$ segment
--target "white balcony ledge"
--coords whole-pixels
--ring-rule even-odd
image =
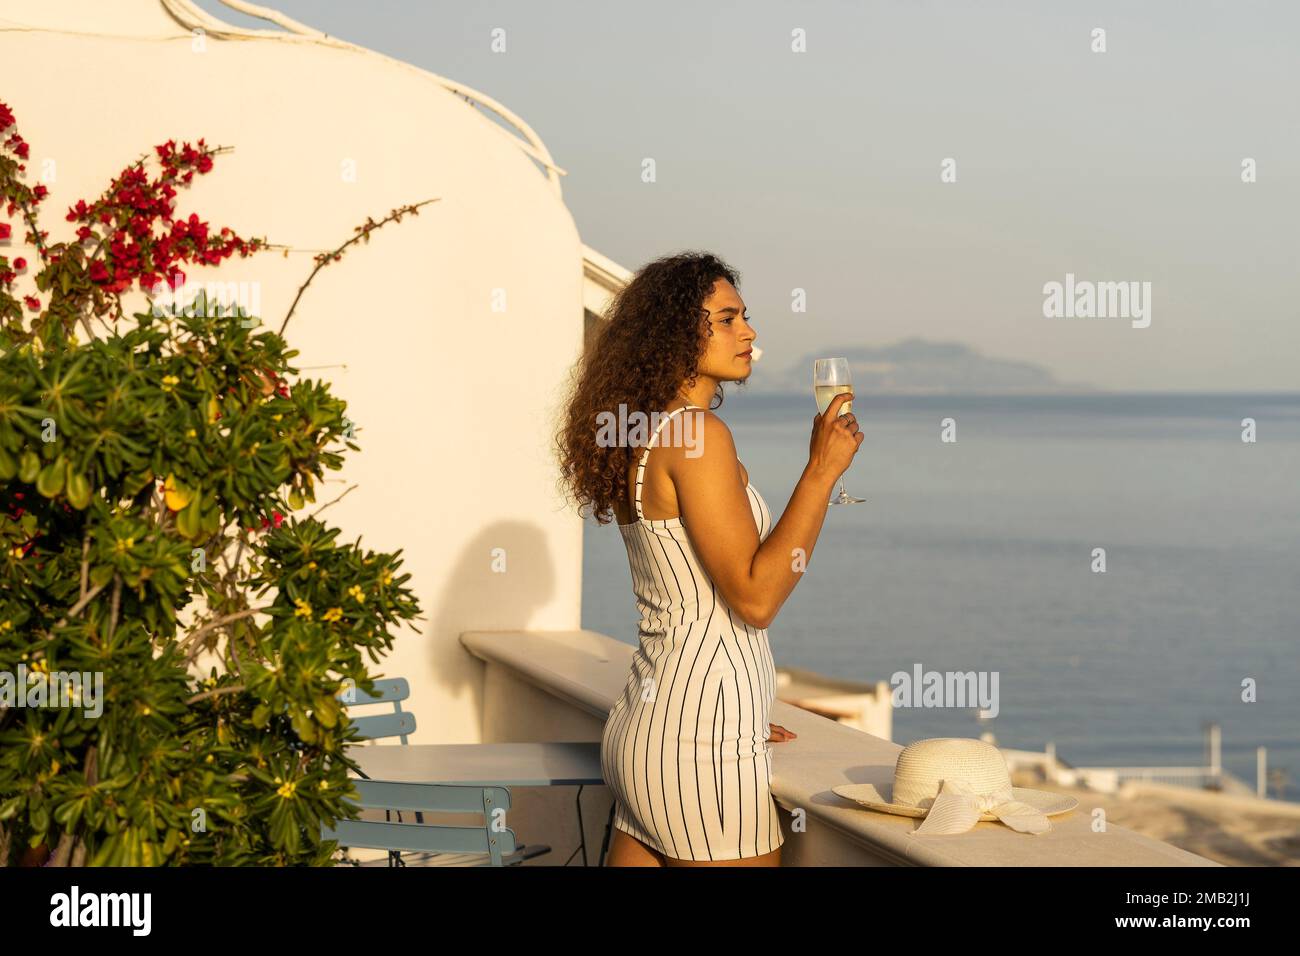
[[[1020,834],[999,823],[977,823],[969,833],[944,836],[912,836],[917,820],[866,810],[835,795],[830,788],[842,783],[890,783],[900,746],[776,700],[770,719],[799,735],[793,740],[773,744],[773,793],[781,809],[785,838],[782,865],[1057,866],[1219,866],[1216,862],[1118,826],[1108,825],[1105,832],[1093,831],[1091,809],[1085,802],[1069,813],[1052,818],[1053,830],[1043,835]],[[607,713],[627,680],[633,647],[591,630],[572,631],[474,631],[461,634],[461,643],[486,665],[484,692],[484,739],[599,740]],[[806,830],[794,831],[795,811],[802,807]],[[594,824],[587,839],[600,843]],[[605,816],[596,821],[603,831]]]

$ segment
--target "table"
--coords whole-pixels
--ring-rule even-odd
[[[578,824],[584,865],[588,865],[581,805],[581,788],[586,785],[604,785],[600,756],[600,741],[552,742],[461,744],[355,745],[348,747],[348,757],[357,763],[364,778],[384,782],[517,787],[578,786]],[[609,839],[608,826],[600,857],[602,862]]]

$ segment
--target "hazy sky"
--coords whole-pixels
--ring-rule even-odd
[[[565,170],[564,197],[586,242],[632,270],[664,253],[691,248],[713,250],[739,270],[765,365],[784,366],[809,352],[884,344],[909,336],[961,341],[989,355],[1041,363],[1063,379],[1128,390],[1292,390],[1300,388],[1300,128],[1300,3],[1241,0],[1102,3],[888,0],[792,2],[664,0],[651,4],[587,0],[437,3],[395,0],[274,0],[269,5],[309,25],[465,83],[501,101],[533,127]],[[1044,318],[1044,285],[1069,274],[1080,281],[1151,283],[1150,326],[1136,329],[1127,317]],[[261,25],[210,0],[201,6],[241,25]],[[420,122],[402,103],[392,103],[394,122]],[[806,290],[807,312],[792,312],[792,290]],[[506,52],[491,52],[493,29],[505,30]],[[1242,183],[1242,162],[1255,162],[1257,182]],[[946,159],[955,160],[956,182],[940,181]],[[642,182],[644,159],[655,161],[656,182]],[[1093,52],[1095,28],[1105,29],[1105,52]],[[796,29],[806,37],[806,52],[792,52]]]

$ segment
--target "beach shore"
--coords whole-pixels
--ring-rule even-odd
[[[1229,866],[1300,866],[1300,804],[1219,793],[1169,785],[1143,782],[1126,784],[1114,795],[1078,788],[1043,783],[1030,772],[1012,775],[1016,786],[1038,787],[1078,798],[1078,812],[1089,814],[1101,807],[1109,824],[1119,825]]]

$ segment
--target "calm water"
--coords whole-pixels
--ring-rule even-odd
[[[1060,757],[1074,765],[1201,765],[1205,721],[1221,724],[1224,767],[1254,786],[1256,746],[1267,746],[1269,767],[1288,771],[1287,799],[1300,800],[1300,395],[1105,395],[1081,397],[865,397],[854,402],[866,438],[844,484],[868,503],[831,508],[806,574],[768,631],[776,663],[859,680],[887,680],[897,670],[999,671],[1000,714],[981,722],[973,709],[895,709],[893,739],[900,743],[933,736],[975,736],[990,728],[1002,746],[1039,750],[1052,740]],[[733,430],[741,460],[778,521],[806,462],[814,404],[811,396],[762,396],[731,392],[719,413]],[[585,533],[583,626],[635,644],[638,619],[624,547],[616,528],[589,521]],[[956,419],[957,442],[940,442],[940,421]],[[1242,443],[1240,421],[1255,418],[1258,442]],[[1106,574],[1091,571],[1093,548],[1106,548]],[[1257,703],[1242,703],[1242,681],[1257,682]]]

